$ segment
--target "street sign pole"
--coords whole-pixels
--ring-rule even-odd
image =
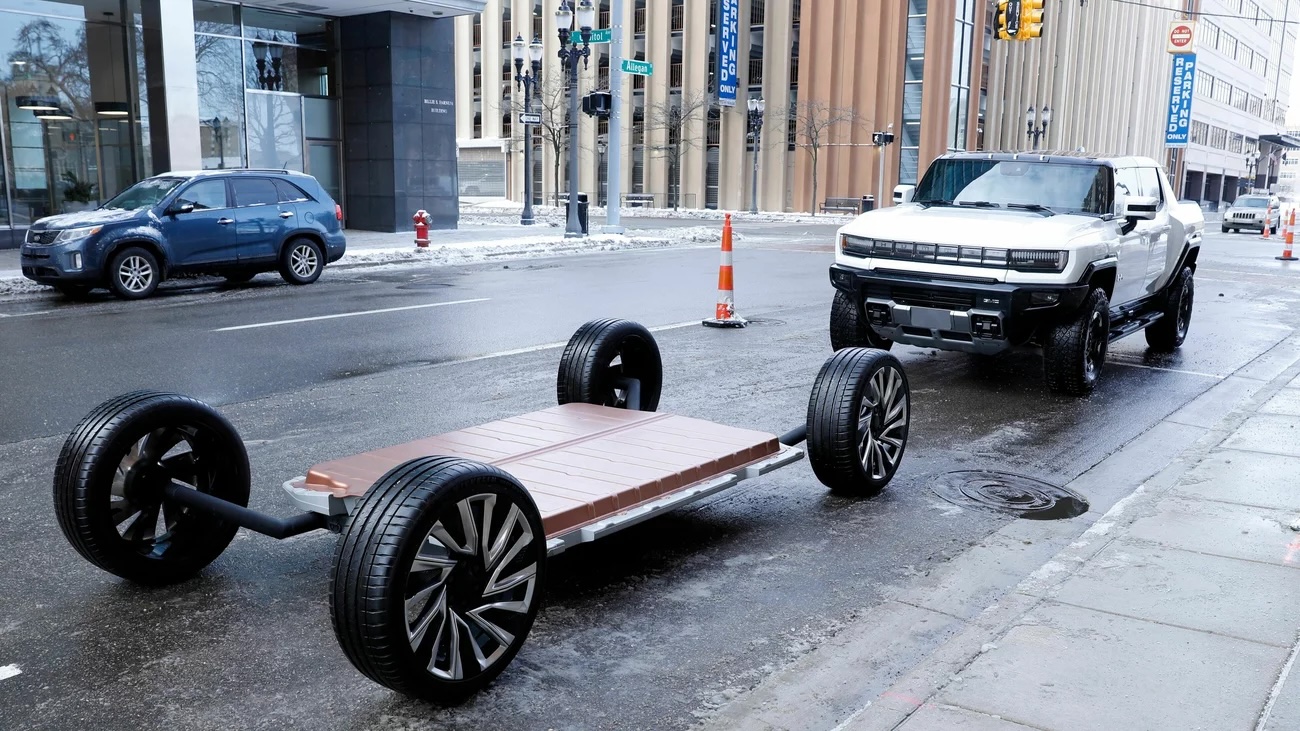
[[[623,40],[623,20],[624,0],[613,0],[611,11],[609,79],[612,109],[609,119],[607,169],[607,221],[603,233],[620,234],[625,230],[620,224],[622,136],[621,124],[622,110],[622,75],[620,64],[615,61],[622,58]]]

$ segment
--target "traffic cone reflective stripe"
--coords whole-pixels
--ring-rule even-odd
[[[731,216],[726,214],[724,220],[721,247],[721,255],[718,282],[718,296],[714,318],[705,320],[702,324],[712,327],[744,327],[749,323],[735,314]]]
[[[1266,216],[1263,223],[1262,237],[1265,239],[1270,239],[1270,230],[1269,221],[1271,218],[1271,203],[1269,203],[1266,209]]]

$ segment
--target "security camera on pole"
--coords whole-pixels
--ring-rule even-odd
[[[878,148],[878,160],[879,170],[877,184],[877,194],[875,203],[876,207],[883,207],[884,203],[885,157],[885,147],[894,141],[895,136],[892,130],[894,124],[890,123],[884,131],[876,131],[872,133],[872,144]]]
[[[580,0],[577,7],[577,24],[581,39],[581,48],[573,38],[574,12],[570,9],[567,0],[561,0],[556,16],[560,48],[557,55],[568,71],[569,114],[568,214],[565,238],[575,238],[584,236],[578,210],[579,169],[578,128],[579,121],[578,64],[581,59],[584,69],[588,64],[592,31],[596,18],[596,9],[590,0]]]

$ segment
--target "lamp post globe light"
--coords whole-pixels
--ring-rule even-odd
[[[1041,139],[1045,134],[1052,117],[1052,112],[1049,106],[1044,106],[1040,111],[1036,111],[1035,107],[1031,105],[1026,112],[1026,116],[1027,132],[1032,141],[1032,149],[1037,150]],[[1034,125],[1037,117],[1038,125]]]
[[[749,133],[753,142],[752,180],[751,189],[751,203],[750,212],[755,215],[758,211],[758,177],[761,134],[765,109],[765,100],[761,98],[756,99],[752,98],[747,101],[748,107],[747,124]]]
[[[590,0],[580,0],[577,6],[576,25],[580,33],[581,45],[573,41],[572,36],[575,14],[570,8],[567,0],[562,0],[556,14],[557,27],[560,44],[558,56],[568,72],[569,113],[568,126],[568,215],[565,238],[582,237],[583,233],[578,214],[578,181],[579,155],[577,142],[579,109],[578,86],[578,65],[580,60],[587,67],[590,54],[591,32],[596,20],[596,9]]]
[[[523,91],[524,97],[521,114],[532,114],[534,94],[539,92],[543,50],[540,38],[535,36],[530,44],[526,46],[522,35],[517,35],[512,44],[517,86]],[[533,204],[535,195],[532,157],[533,147],[532,125],[523,121],[524,155],[524,203],[520,221],[521,225],[531,225],[535,223]],[[524,73],[525,56],[530,61],[530,73]]]

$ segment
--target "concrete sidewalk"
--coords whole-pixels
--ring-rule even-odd
[[[1300,469],[1300,369],[1294,363],[1199,440],[1179,461],[1143,484],[978,620],[975,637],[957,637],[953,643],[981,639],[978,652],[964,662],[947,662],[942,647],[930,667],[919,666],[845,724],[844,730],[897,729],[901,731],[978,730],[1250,729],[1281,731],[1300,729],[1300,672],[1293,672],[1300,626]]]

